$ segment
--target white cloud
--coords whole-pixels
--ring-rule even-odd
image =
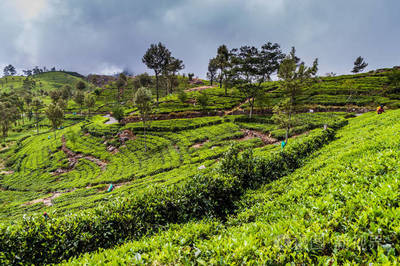
[[[28,22],[36,19],[40,17],[43,13],[47,11],[49,7],[49,3],[48,0],[13,0],[12,3],[17,15],[19,15],[22,21],[24,21]]]

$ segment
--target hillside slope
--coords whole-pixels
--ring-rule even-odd
[[[391,111],[379,116],[372,112],[350,120],[349,125],[338,131],[336,139],[312,155],[303,166],[294,172],[255,191],[248,192],[239,205],[241,209],[224,224],[216,221],[207,221],[174,226],[167,231],[154,236],[126,244],[118,248],[88,254],[67,263],[89,265],[98,263],[123,264],[143,263],[150,264],[184,264],[189,263],[212,264],[240,264],[244,263],[281,264],[290,262],[301,263],[342,264],[347,262],[364,264],[368,262],[385,263],[397,261],[400,253],[400,218],[399,213],[400,169],[398,165],[400,154],[400,126],[398,118],[400,111]]]
[[[86,84],[86,81],[80,77],[75,76],[64,72],[54,71],[56,72],[48,72],[42,73],[28,77],[22,76],[12,76],[4,77],[0,78],[0,92],[8,92],[17,91],[17,92],[42,91],[44,92],[60,88],[64,85],[70,85],[74,88],[76,83],[79,81],[84,81]],[[28,80],[32,81],[28,87],[24,88],[24,80]]]

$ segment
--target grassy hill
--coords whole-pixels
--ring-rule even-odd
[[[164,232],[128,243],[114,249],[87,254],[78,259],[71,260],[67,264],[87,265],[98,262],[118,264],[184,264],[188,263],[213,264],[254,264],[317,263],[326,264],[363,263],[374,262],[380,264],[398,262],[399,242],[398,235],[399,221],[398,217],[399,173],[397,158],[400,154],[399,145],[399,111],[393,111],[381,116],[371,113],[350,120],[348,125],[337,132],[336,139],[311,155],[298,170],[288,175],[254,190],[247,191],[244,197],[236,205],[238,210],[223,223],[212,219],[173,226]]]
[[[256,115],[249,119],[247,99],[236,88],[228,89],[208,86],[188,86],[185,80],[178,86],[186,95],[162,92],[159,105],[152,114],[153,119],[145,137],[136,107],[131,102],[134,91],[134,79],[128,79],[120,105],[116,101],[118,92],[113,82],[96,89],[93,84],[85,91],[97,97],[91,116],[70,99],[62,127],[53,132],[49,121],[42,111],[39,134],[36,133],[35,121],[23,116],[14,126],[0,148],[0,264],[54,263],[63,261],[78,264],[115,263],[180,264],[303,263],[383,262],[394,259],[400,252],[397,241],[396,196],[397,116],[398,99],[395,86],[389,83],[390,69],[362,74],[319,78],[311,87],[304,89],[300,102],[302,112],[295,115],[287,146],[283,149],[280,142],[286,134],[272,118],[271,108],[283,99],[279,81],[266,83],[263,96],[256,100]],[[48,104],[51,100],[47,92],[67,84],[73,85],[82,78],[60,72],[48,72],[33,77],[36,86],[31,90]],[[23,77],[8,77],[3,92],[11,89],[24,94]],[[106,114],[121,105],[127,117],[123,123],[113,123]],[[379,117],[376,113],[359,114],[374,108],[382,103],[390,110]],[[207,94],[207,105],[200,105],[199,97]],[[34,249],[26,248],[29,243],[36,243]],[[81,254],[96,251],[100,248],[108,249],[93,253]]]
[[[82,78],[74,76],[65,72],[55,71],[57,72],[47,72],[31,76],[28,79],[33,81],[32,91],[35,92],[40,90],[46,92],[56,89],[60,88],[66,84],[70,85],[74,88],[76,83],[81,80],[85,82]],[[1,92],[20,91],[23,89],[24,80],[28,77],[20,76],[1,77],[0,80]]]

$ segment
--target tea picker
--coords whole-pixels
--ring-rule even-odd
[[[110,192],[114,190],[114,188],[113,184],[110,184],[109,188],[108,188],[107,192]]]
[[[283,150],[287,143],[284,141],[282,141],[281,144],[281,150]]]

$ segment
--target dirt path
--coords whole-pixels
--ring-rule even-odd
[[[224,113],[224,115],[231,115],[235,113],[233,112],[240,111],[244,111],[241,107],[245,104],[249,102],[250,99],[248,99],[246,100],[233,108],[229,110],[226,110]]]
[[[279,141],[269,135],[258,131],[246,129],[245,129],[240,130],[244,133],[244,137],[241,138],[237,140],[240,141],[242,141],[254,138],[260,138],[264,144],[264,145],[268,145],[275,144],[279,143]]]
[[[197,143],[191,146],[192,148],[196,148],[196,149],[200,148],[205,144],[210,141],[208,139],[202,142],[198,143]]]
[[[107,163],[91,155],[85,156],[84,155],[75,153],[67,148],[65,136],[63,134],[62,139],[62,145],[61,150],[67,155],[69,163],[69,167],[67,169],[63,168],[60,168],[53,172],[54,175],[58,175],[72,171],[76,166],[79,160],[79,159],[83,158],[93,162],[98,166],[100,167],[103,172],[106,169]]]
[[[75,189],[72,190],[64,192],[56,192],[54,193],[49,197],[33,200],[25,203],[22,205],[30,205],[43,202],[42,203],[46,206],[49,207],[53,205],[52,200],[62,195],[62,194],[71,192],[75,190]]]
[[[215,88],[217,86],[199,86],[201,87],[196,87],[185,90],[185,92],[200,91],[211,88]]]
[[[103,124],[107,124],[106,125],[118,123],[118,120],[113,117],[109,114],[105,115],[102,117],[106,118],[110,119]]]

